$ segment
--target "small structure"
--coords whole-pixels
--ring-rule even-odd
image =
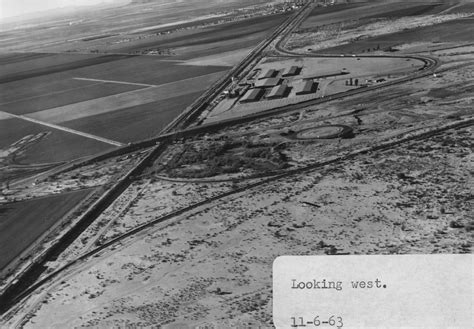
[[[244,103],[255,102],[259,100],[261,100],[260,99],[264,93],[264,90],[260,88],[256,88],[254,89],[249,89],[245,94],[240,100],[240,103]]]
[[[260,75],[258,79],[260,80],[265,79],[274,78],[278,75],[279,71],[272,69],[269,70],[264,72]]]
[[[296,95],[303,95],[313,93],[317,90],[318,83],[315,83],[315,82],[311,80],[308,80],[296,86]]]
[[[260,80],[256,81],[255,86],[255,87],[262,88],[268,88],[273,87],[279,85],[282,81],[282,79],[278,78],[267,78],[269,79]]]
[[[272,88],[270,92],[265,98],[268,99],[275,99],[287,97],[287,96],[289,93],[289,87],[286,85],[280,85]]]
[[[297,66],[292,66],[290,67],[285,69],[282,74],[282,77],[296,76],[297,75],[301,72],[301,67]]]
[[[346,75],[350,74],[350,72],[346,70],[343,70],[339,71],[335,71],[323,73],[321,73],[317,75],[309,75],[304,77],[303,79],[322,79],[337,76]]]

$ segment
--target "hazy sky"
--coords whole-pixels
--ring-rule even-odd
[[[112,2],[117,1],[123,2],[123,0],[0,0],[0,19],[7,17],[17,16],[26,13],[48,10],[49,9],[78,5],[91,5],[103,3],[108,3]]]

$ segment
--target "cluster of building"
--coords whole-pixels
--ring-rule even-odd
[[[300,74],[302,70],[302,67],[296,66],[292,66],[281,70],[269,69],[261,73],[253,84],[251,89],[248,89],[247,91],[240,100],[241,103],[256,102],[263,98],[270,100],[288,97],[293,87],[289,86],[287,78],[296,76]],[[316,92],[318,84],[311,80],[302,81],[294,87],[296,95],[302,95]]]

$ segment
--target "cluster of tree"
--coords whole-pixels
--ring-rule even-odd
[[[271,172],[285,168],[288,164],[287,158],[281,151],[281,145],[274,145],[258,144],[247,141],[231,141],[227,140],[223,142],[213,142],[208,144],[205,148],[199,149],[189,149],[169,163],[168,170],[168,175],[192,178],[210,177],[222,174],[231,173],[236,173],[245,169],[250,169],[259,172]],[[186,166],[198,165],[195,167],[186,167]]]

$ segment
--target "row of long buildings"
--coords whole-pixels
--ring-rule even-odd
[[[295,95],[303,95],[317,92],[318,83],[317,83],[312,80],[303,80],[295,85],[289,86],[285,78],[294,77],[300,74],[303,68],[299,66],[292,66],[280,70],[270,69],[260,72],[258,77],[252,85],[252,88],[247,91],[240,100],[241,103],[246,103],[259,101],[263,98],[268,100],[288,97],[294,87]]]
[[[277,85],[267,86],[272,88],[268,93],[267,90],[268,88],[263,87],[259,87],[253,88],[248,90],[240,100],[241,103],[256,102],[263,98],[268,99],[275,99],[288,97],[292,89],[290,86],[282,84],[275,84]],[[318,83],[311,80],[309,80],[298,84],[294,87],[296,95],[304,95],[314,93],[317,91]]]
[[[297,66],[291,66],[280,71],[280,70],[271,69],[264,71],[259,75],[258,79],[260,80],[272,78],[276,78],[281,72],[281,77],[287,77],[299,75],[302,69],[301,67]]]

